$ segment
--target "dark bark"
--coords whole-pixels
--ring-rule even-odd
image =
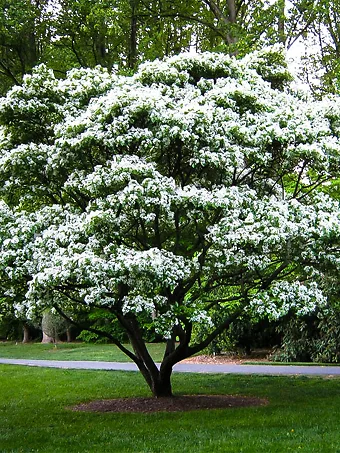
[[[138,21],[136,11],[136,1],[131,1],[131,14],[130,27],[129,46],[128,63],[128,67],[132,69],[136,66],[137,60],[137,33]]]
[[[235,0],[227,0],[228,7],[229,13],[229,19],[231,23],[236,23],[236,19],[237,13],[236,7]]]
[[[154,396],[158,398],[163,397],[172,397],[173,395],[172,390],[171,379],[172,371],[172,367],[171,367],[167,369],[162,369],[160,370],[158,379],[154,382],[153,383],[153,388],[151,389]]]
[[[172,396],[171,376],[172,370],[172,366],[165,367],[161,366],[161,370],[159,370],[149,353],[141,333],[140,327],[136,319],[133,317],[127,320],[119,316],[119,320],[123,326],[127,331],[130,341],[135,353],[136,358],[135,362],[146,381],[154,397],[168,397]]]
[[[24,73],[32,68],[37,64],[39,57],[37,50],[37,45],[35,32],[33,29],[28,35],[26,39],[26,53],[24,57],[26,63],[24,71]]]
[[[192,324],[186,320],[182,320],[184,328],[177,325],[174,328],[172,338],[167,343],[163,360],[159,369],[161,370],[150,373],[146,379],[152,392],[155,397],[167,397],[172,396],[171,375],[175,364],[201,351],[205,348],[222,332],[228,329],[231,323],[240,315],[241,310],[231,315],[212,332],[206,339],[199,343],[189,347],[189,345],[191,338]],[[177,335],[180,340],[179,346],[175,347],[175,339]],[[143,375],[145,378],[144,369]]]
[[[30,340],[30,331],[29,327],[27,323],[23,323],[23,338],[22,343],[28,343]]]

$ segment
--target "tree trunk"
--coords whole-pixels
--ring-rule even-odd
[[[59,333],[55,330],[53,338],[53,342],[55,343],[59,343],[60,341]]]
[[[156,398],[167,397],[173,397],[171,381],[171,371],[168,375],[164,376],[160,375],[158,380],[155,382],[153,382],[153,385],[151,389],[152,393]]]
[[[54,339],[53,338],[49,336],[43,331],[42,334],[43,332],[43,337],[41,343],[54,343]]]
[[[204,3],[208,6],[210,10],[214,15],[217,20],[224,26],[225,40],[226,44],[231,45],[237,43],[237,38],[234,34],[230,32],[230,25],[235,25],[237,18],[237,11],[236,7],[235,0],[227,0],[228,13],[228,17],[225,15],[220,7],[219,3],[214,0],[204,0]]]
[[[29,326],[25,323],[23,323],[23,338],[22,343],[28,343],[30,340],[30,335]]]
[[[227,2],[229,13],[229,19],[231,23],[235,24],[236,22],[237,14],[235,0],[227,0]]]
[[[286,41],[285,28],[285,0],[280,0],[279,3],[279,8],[278,27],[278,32],[279,42],[285,45]]]
[[[67,342],[70,343],[72,342],[72,336],[71,327],[69,324],[66,329]]]
[[[135,67],[137,60],[137,25],[138,27],[136,11],[137,9],[137,2],[135,1],[131,1],[131,9],[130,32],[129,42],[128,61],[128,67],[133,69]]]
[[[149,387],[151,391],[153,396],[157,398],[166,397],[173,397],[171,381],[172,367],[168,368],[166,372],[159,371],[155,364],[155,369],[152,367],[147,368],[143,360],[134,362],[136,363],[140,371]]]
[[[136,318],[133,316],[129,319],[119,318],[119,320],[126,329],[135,354],[134,360],[148,385],[153,395],[158,398],[161,397],[169,397],[173,396],[171,382],[172,364],[163,362],[160,371],[150,355],[143,338],[139,324]]]

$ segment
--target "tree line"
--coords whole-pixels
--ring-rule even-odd
[[[100,65],[110,69],[117,67],[125,73],[132,73],[140,62],[177,54],[183,51],[215,51],[242,56],[251,51],[259,49],[266,45],[281,43],[289,49],[299,41],[317,44],[318,51],[306,56],[301,76],[312,85],[311,73],[318,73],[322,80],[323,89],[334,91],[337,87],[340,44],[339,39],[340,1],[282,0],[261,0],[256,2],[248,0],[193,0],[186,2],[175,0],[60,0],[56,2],[49,0],[0,0],[0,94],[4,94],[11,86],[22,83],[23,76],[39,63],[44,63],[62,78],[68,70],[75,67],[92,67]]]

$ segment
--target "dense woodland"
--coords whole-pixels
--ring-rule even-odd
[[[44,63],[62,78],[72,67],[91,67],[101,65],[110,69],[117,66],[123,73],[132,73],[140,62],[177,54],[184,51],[214,51],[241,56],[267,45],[281,43],[288,49],[306,44],[300,71],[301,78],[316,90],[321,91],[316,79],[321,79],[322,91],[334,91],[337,87],[340,45],[339,41],[340,1],[302,0],[214,0],[193,0],[186,2],[175,0],[59,0],[0,0],[0,91],[3,95],[10,86],[21,83],[23,75],[30,72],[35,65]]]

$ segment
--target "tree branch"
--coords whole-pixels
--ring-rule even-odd
[[[129,350],[124,346],[114,337],[110,334],[106,332],[87,326],[75,321],[64,313],[60,308],[58,305],[54,304],[53,307],[61,317],[70,323],[76,326],[82,330],[88,330],[88,331],[96,334],[102,337],[105,337],[112,341],[118,348],[132,360],[136,363],[137,357]]]

